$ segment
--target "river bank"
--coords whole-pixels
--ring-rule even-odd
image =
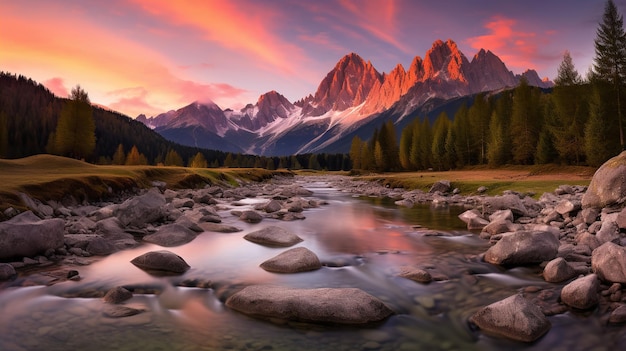
[[[32,224],[44,221],[54,221],[42,233],[57,233],[57,237],[50,240],[52,247],[8,264],[20,274],[6,273],[5,287],[59,284],[68,280],[81,280],[80,267],[95,262],[112,253],[136,247],[142,243],[150,243],[165,247],[175,247],[194,240],[202,232],[235,232],[242,229],[234,225],[221,223],[228,215],[246,224],[267,222],[276,223],[306,220],[307,211],[328,204],[305,186],[311,183],[326,183],[342,192],[357,196],[393,199],[397,205],[407,208],[421,204],[436,206],[461,206],[469,210],[461,215],[471,232],[485,240],[487,251],[468,257],[469,268],[475,262],[486,262],[506,270],[518,267],[535,267],[549,286],[530,284],[519,288],[518,292],[545,316],[556,316],[567,313],[600,315],[599,320],[606,326],[619,325],[625,321],[623,314],[625,298],[622,283],[611,281],[600,264],[594,268],[594,250],[608,243],[620,247],[625,246],[620,208],[608,207],[594,211],[581,208],[587,187],[564,185],[535,199],[527,194],[506,192],[499,196],[480,195],[481,191],[476,189],[478,195],[464,196],[444,181],[436,182],[430,191],[415,190],[409,191],[382,183],[355,180],[349,177],[324,175],[311,177],[280,177],[268,182],[249,182],[237,187],[221,185],[195,189],[171,190],[158,181],[152,189],[112,202],[101,202],[83,206],[53,206],[33,200],[29,205],[37,217],[21,214],[17,222]],[[413,266],[396,268],[396,274],[422,284],[450,279],[430,265]],[[195,278],[176,282],[181,286],[215,290],[223,303],[243,286],[217,287],[207,279]],[[66,297],[102,298],[107,290],[87,289]],[[415,227],[412,235],[445,236],[450,234]],[[335,259],[324,262],[324,266],[351,264],[353,257],[346,260]],[[470,270],[462,277],[469,285],[476,279]],[[132,292],[136,294],[160,293],[147,287]],[[580,277],[593,277],[583,288],[578,288]],[[572,297],[563,297],[563,293],[573,283]],[[524,246],[528,249],[509,252],[505,249]],[[62,247],[56,247],[59,233],[62,237]],[[482,323],[472,318],[471,326]],[[580,306],[576,300],[590,301]],[[515,306],[525,312],[528,306]],[[252,204],[252,209],[238,210]],[[516,339],[518,334],[504,336]],[[492,334],[500,335],[497,328]],[[537,255],[545,247],[549,248]]]

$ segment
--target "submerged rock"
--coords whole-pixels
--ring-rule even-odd
[[[159,227],[156,233],[144,236],[143,240],[155,244],[166,247],[170,247],[182,245],[190,242],[197,237],[197,233],[180,224],[170,224]]]
[[[542,336],[551,328],[551,324],[539,307],[533,304],[520,295],[516,294],[503,300],[494,303],[485,307],[473,315],[469,320],[475,324],[482,330],[488,333],[506,337],[514,340],[526,342],[532,342],[538,339]]]
[[[322,267],[321,263],[317,255],[308,249],[303,247],[298,247],[286,251],[262,263],[260,267],[267,271],[278,273],[295,273],[316,270]]]
[[[154,251],[146,253],[135,258],[131,261],[134,265],[144,270],[153,271],[159,271],[175,273],[183,273],[191,267],[181,257],[169,251],[163,250],[161,251]]]
[[[303,241],[300,237],[290,232],[283,228],[275,226],[271,226],[260,230],[252,232],[244,236],[244,239],[253,242],[263,245],[272,246],[281,246],[286,247],[294,245],[299,242]]]
[[[358,324],[365,324],[382,320],[394,313],[384,303],[375,297],[357,288],[331,288],[309,289],[298,289],[276,286],[253,285],[249,286],[229,297],[226,301],[226,306],[243,313],[257,317],[319,323]]]
[[[103,299],[106,303],[117,304],[121,303],[133,297],[133,293],[126,289],[122,287],[117,287],[109,290],[105,295]]]

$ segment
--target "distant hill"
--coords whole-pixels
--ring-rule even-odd
[[[11,158],[19,158],[37,154],[46,153],[46,147],[50,133],[55,131],[60,112],[66,99],[57,97],[42,85],[28,78],[0,71],[0,137],[5,130],[7,138],[4,149],[0,146],[0,157]],[[194,147],[185,146],[169,141],[140,122],[119,113],[93,106],[93,115],[96,127],[95,133],[97,140],[94,154],[88,158],[88,162],[95,162],[111,159],[117,148],[121,143],[127,153],[134,145],[153,164],[164,159],[169,150],[174,150],[186,161],[199,152],[203,153],[208,162],[217,161],[221,164],[227,155],[223,152]]]

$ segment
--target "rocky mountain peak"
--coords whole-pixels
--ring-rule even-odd
[[[473,58],[470,64],[468,75],[471,83],[471,89],[472,93],[495,90],[505,87],[512,87],[516,85],[517,81],[514,74],[510,71],[507,68],[498,56],[487,50],[481,49]]]
[[[366,62],[357,54],[352,53],[343,57],[321,82],[310,105],[311,106],[306,112],[312,115],[320,115],[330,110],[341,111],[351,107],[357,106],[364,102],[370,91],[375,84],[382,81],[382,76],[373,66],[370,61]]]
[[[466,73],[465,71],[469,65],[469,61],[460,51],[454,41],[448,40],[445,42],[438,40],[433,43],[431,48],[426,54],[423,65],[424,71],[424,75],[423,80],[432,79],[438,77],[447,80],[455,80],[463,82],[467,82]]]
[[[294,110],[294,106],[286,97],[273,90],[260,96],[257,102],[258,113],[257,114],[257,119],[261,119],[266,122],[265,125],[278,117],[283,118],[288,118],[290,111]]]
[[[554,86],[554,83],[547,79],[541,79],[536,71],[532,69],[528,69],[519,76],[519,78],[523,77],[527,80],[529,85],[533,86],[537,86],[543,88],[550,88]]]

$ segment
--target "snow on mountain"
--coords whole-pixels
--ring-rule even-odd
[[[320,83],[315,93],[292,103],[276,91],[271,91],[260,96],[255,104],[249,104],[241,110],[222,110],[213,102],[195,102],[178,110],[169,112],[150,118],[139,116],[138,120],[177,142],[189,145],[191,139],[196,147],[203,138],[212,139],[209,145],[224,145],[223,150],[266,155],[285,155],[320,151],[345,137],[350,133],[388,111],[393,110],[397,122],[433,99],[451,99],[486,91],[492,91],[516,86],[523,75],[531,85],[550,88],[551,82],[540,79],[536,71],[529,70],[518,76],[514,75],[496,55],[489,51],[481,50],[469,61],[452,40],[436,40],[423,58],[416,56],[407,71],[400,63],[389,73],[379,73],[370,62],[353,53],[344,56]]]

